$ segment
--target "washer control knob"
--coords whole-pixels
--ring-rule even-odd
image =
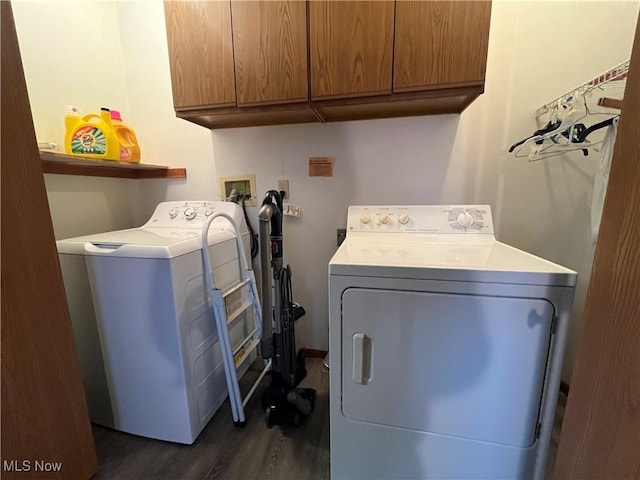
[[[176,217],[178,215],[178,211],[174,208],[169,211],[169,217],[172,219]]]
[[[466,212],[463,212],[458,215],[457,220],[458,224],[464,227],[468,227],[474,224],[474,218],[470,213]]]
[[[210,208],[205,211],[205,216],[208,217],[214,212],[212,208],[211,210]]]
[[[371,219],[369,214],[367,213],[363,213],[360,218],[361,223],[366,224],[368,224],[369,223]]]
[[[388,214],[384,214],[379,217],[380,223],[385,224],[389,223],[390,219],[389,215]]]
[[[189,207],[184,210],[184,214],[187,219],[187,220],[191,220],[195,218],[197,214],[197,210],[193,208]]]
[[[409,215],[405,214],[401,214],[398,218],[398,221],[399,223],[404,225],[408,223],[409,221]]]

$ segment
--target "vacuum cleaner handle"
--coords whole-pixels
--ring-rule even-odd
[[[270,190],[266,192],[262,205],[262,207],[269,205],[273,209],[270,216],[271,230],[270,234],[272,246],[271,244],[272,258],[275,259],[281,259],[283,255],[282,248],[283,250],[283,233],[282,222],[283,224],[282,212],[283,206],[281,194],[276,190]]]
[[[273,344],[272,329],[275,323],[276,330],[280,330],[274,317],[272,293],[272,279],[269,275],[270,270],[273,274],[273,281],[277,284],[277,278],[282,262],[282,199],[279,192],[275,190],[268,190],[265,196],[258,214],[259,224],[259,240],[261,256],[261,271],[263,323],[261,347],[261,353],[264,359],[273,359]],[[271,265],[269,265],[268,244],[268,236],[271,244]],[[275,300],[276,311],[280,312],[281,308],[278,296]],[[273,368],[277,370],[279,362],[274,362]]]

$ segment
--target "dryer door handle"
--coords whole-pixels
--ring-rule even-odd
[[[364,384],[364,353],[365,333],[354,333],[352,341],[353,341],[352,366],[352,379],[354,383]]]

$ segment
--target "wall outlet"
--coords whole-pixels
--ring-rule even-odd
[[[339,246],[343,243],[346,238],[346,236],[347,232],[345,228],[340,228],[338,229],[337,230],[337,246]]]
[[[255,179],[255,174],[245,174],[243,175],[230,176],[224,177],[220,177],[220,194],[224,200],[228,199],[233,189],[236,189],[240,195],[248,196],[245,202],[245,206],[252,207],[257,206],[257,195]]]
[[[284,192],[283,197],[283,199],[288,199],[289,197],[289,180],[285,179],[283,180],[278,180],[278,191],[280,192]]]
[[[289,216],[300,217],[302,212],[300,207],[296,205],[285,203],[283,205],[283,214]]]

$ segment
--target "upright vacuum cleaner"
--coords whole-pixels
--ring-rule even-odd
[[[278,191],[270,190],[265,195],[258,217],[260,223],[259,236],[261,257],[262,307],[264,323],[262,330],[261,348],[263,359],[272,359],[271,382],[262,395],[262,405],[265,410],[267,425],[286,424],[299,425],[302,419],[310,414],[314,408],[316,391],[308,388],[296,388],[306,375],[304,349],[296,353],[295,330],[295,320],[304,314],[304,310],[292,301],[291,266],[283,267],[283,235],[282,231],[283,213],[282,197]],[[273,329],[269,321],[269,312],[273,312]],[[269,265],[269,251],[271,260]]]

